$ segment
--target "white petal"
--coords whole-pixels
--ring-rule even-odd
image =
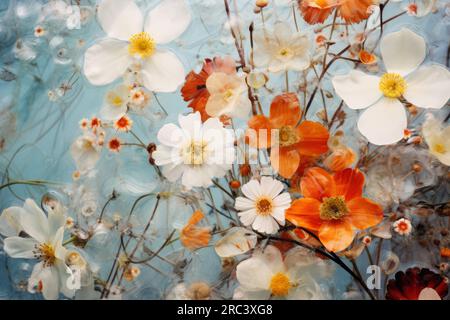
[[[11,207],[4,210],[0,216],[0,232],[3,236],[8,237],[16,236],[21,232],[22,228],[20,224],[20,216],[23,209],[19,207]]]
[[[49,234],[47,218],[45,214],[36,204],[33,200],[27,199],[24,204],[23,211],[21,212],[20,221],[24,231],[33,238],[42,243],[48,240],[48,232]]]
[[[54,300],[58,299],[59,293],[59,276],[56,267],[45,267],[42,262],[35,265],[35,266],[29,280],[29,287],[31,284],[35,286],[41,282],[42,286],[42,294],[46,300]]]
[[[285,208],[274,208],[272,214],[271,214],[273,218],[277,220],[277,221],[280,225],[284,226],[285,222]]]
[[[170,51],[162,49],[158,49],[154,53],[144,64],[142,71],[143,80],[146,88],[152,91],[159,92],[173,92],[177,90],[178,86],[184,82],[185,76],[185,71],[183,65],[176,55]]]
[[[391,99],[383,98],[377,103],[365,111],[361,116],[358,122],[358,127],[361,133],[372,143],[378,145],[383,145],[392,144],[402,139],[404,135],[404,131],[407,127],[407,118],[404,106],[396,99]]]
[[[240,197],[236,198],[235,208],[238,210],[247,210],[251,209],[255,207],[255,202],[248,199],[244,197]]]
[[[240,262],[236,268],[236,276],[241,286],[243,286],[246,290],[251,291],[255,291],[266,290],[269,288],[270,282],[272,275],[271,271],[268,266],[263,263],[262,259],[253,257],[251,258]]]
[[[160,166],[169,165],[175,165],[182,164],[183,160],[180,156],[180,154],[179,149],[168,147],[164,145],[157,145],[157,150],[152,153],[152,156],[155,161],[156,165]]]
[[[363,109],[373,104],[381,98],[382,94],[379,88],[380,77],[369,75],[357,70],[352,70],[349,74],[333,77],[332,83],[336,92],[351,109]]]
[[[169,181],[174,182],[178,180],[180,178],[184,171],[184,166],[182,165],[178,165],[174,167],[170,166],[163,167],[162,173]]]
[[[159,131],[157,136],[159,141],[163,144],[167,146],[176,147],[178,147],[183,140],[183,133],[177,125],[170,123],[165,125],[164,125]]]
[[[244,195],[248,198],[252,200],[254,200],[260,196],[261,196],[262,192],[261,193],[261,188],[260,183],[256,180],[254,179],[242,186],[241,190]]]
[[[245,226],[249,226],[253,223],[257,216],[257,213],[255,209],[249,209],[249,210],[237,213],[241,221]]]
[[[244,253],[255,247],[257,240],[257,236],[254,232],[241,227],[234,227],[222,238],[216,242],[215,246],[215,250],[218,255],[223,258],[226,257],[233,257]]]
[[[404,76],[410,73],[414,70],[424,61],[426,54],[426,44],[424,38],[420,36],[408,29],[404,28],[399,31],[391,33],[383,38],[380,45],[381,54],[387,71],[391,73],[397,73]]]
[[[97,14],[99,22],[103,29],[108,35],[110,37],[122,40],[128,40],[132,35],[143,31],[143,16],[140,10],[133,0],[103,0],[99,5]]]
[[[200,130],[202,126],[200,114],[199,112],[194,112],[196,113],[192,113],[185,116],[181,114],[179,115],[178,120],[178,121],[183,132],[187,137],[198,137]]]
[[[438,65],[431,65],[429,66],[423,66],[413,73],[407,78],[407,88],[404,97],[411,103],[422,108],[427,108],[440,109],[447,103],[450,98],[450,72],[445,67]]]
[[[276,207],[286,208],[290,206],[291,200],[290,194],[286,192],[284,193],[283,193],[273,199],[274,205]]]
[[[33,250],[35,250],[35,246],[40,244],[33,238],[24,238],[15,236],[13,237],[9,237],[4,240],[4,250],[7,254],[13,258],[18,258],[33,259],[34,257]]]
[[[263,177],[262,176],[260,186],[261,184],[261,194],[265,196],[269,196],[272,200],[273,199],[282,192],[283,188],[284,188],[282,183],[281,182],[270,177]]]
[[[191,21],[191,13],[189,8],[184,0],[164,0],[162,2],[149,12],[145,24],[145,31],[149,33],[152,38],[158,43],[164,44],[172,41],[179,37],[188,27]]]
[[[273,218],[269,215],[268,216],[258,215],[252,225],[252,228],[257,231],[268,234],[274,234],[279,228],[279,226]]]
[[[127,43],[123,41],[112,39],[106,39],[90,47],[85,53],[84,66],[84,73],[89,82],[95,85],[104,85],[112,82],[123,75],[128,67],[131,63],[131,57],[128,53]]]

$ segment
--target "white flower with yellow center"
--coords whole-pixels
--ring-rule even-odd
[[[320,262],[319,259],[312,256],[307,256],[297,250],[292,250],[288,252],[284,261],[280,251],[275,247],[270,245],[262,250],[256,250],[252,257],[239,263],[236,269],[236,276],[240,286],[235,290],[233,298],[238,299],[265,300],[270,298],[279,299],[289,299],[312,300],[325,299],[324,293],[312,277],[317,272],[317,276],[324,277],[323,267],[327,267],[324,263]]]
[[[390,33],[382,39],[380,46],[381,53],[387,72],[380,77],[366,74],[357,70],[353,70],[348,74],[334,77],[332,81],[335,91],[345,102],[349,108],[357,110],[369,107],[360,117],[358,123],[359,131],[372,143],[378,145],[392,144],[404,138],[404,131],[407,127],[407,117],[405,109],[400,99],[405,99],[410,103],[418,107],[436,109],[442,108],[450,98],[450,73],[446,67],[435,64],[420,66],[426,57],[426,44],[424,38],[404,27],[401,31]]]
[[[251,103],[248,97],[248,89],[244,78],[234,74],[227,74],[220,72],[216,72],[209,76],[206,82],[206,86],[210,96],[208,99],[206,106],[206,112],[213,117],[219,117],[223,115],[231,117],[245,118],[249,115],[251,108]]]
[[[83,135],[79,137],[75,140],[71,146],[70,151],[75,163],[77,168],[80,172],[85,173],[90,170],[94,168],[100,158],[101,147],[97,144],[97,138],[91,133],[88,132]]]
[[[291,70],[296,71],[302,71],[309,67],[310,63],[310,43],[308,37],[303,33],[293,31],[288,23],[282,22],[277,22],[274,27],[273,33],[270,33],[265,30],[259,30],[254,33],[254,42],[255,44],[253,57],[255,66],[260,67],[266,67],[269,71],[274,73],[278,72]]]
[[[133,0],[103,0],[98,7],[97,14],[99,23],[109,37],[90,47],[85,53],[84,74],[93,85],[104,85],[112,82],[124,74],[128,67],[133,64],[134,59],[140,59],[142,63],[141,75],[145,87],[151,91],[162,92],[173,92],[184,81],[185,73],[183,65],[176,55],[167,49],[160,46],[168,43],[174,40],[182,34],[190,24],[191,16],[189,9],[184,0],[164,0],[148,13],[145,23],[142,13]]]
[[[9,237],[4,240],[4,251],[13,258],[32,259],[36,259],[40,261],[34,267],[28,283],[28,288],[30,292],[38,291],[42,293],[45,299],[57,299],[61,291],[66,297],[72,297],[75,292],[67,287],[67,281],[71,275],[70,270],[66,264],[66,250],[62,245],[64,231],[65,219],[63,213],[49,209],[48,218],[45,214],[36,204],[33,200],[27,199],[24,204],[23,208],[17,207],[12,207],[7,210],[16,211],[19,218],[20,225],[24,232],[30,236],[26,238],[15,236]]]
[[[254,230],[268,234],[276,233],[279,229],[279,225],[285,226],[285,210],[291,205],[291,199],[289,193],[285,192],[281,193],[283,190],[283,183],[270,177],[262,177],[260,182],[256,180],[252,180],[244,185],[241,190],[245,197],[237,197],[235,207],[239,212],[240,221],[246,226],[251,226]]]
[[[170,182],[174,182],[181,178],[181,182],[185,187],[189,189],[193,187],[207,187],[213,184],[211,180],[214,177],[223,177],[227,171],[231,168],[235,155],[233,130],[225,129],[218,118],[211,118],[202,123],[199,112],[187,115],[188,116],[179,115],[179,126],[171,123],[163,126],[158,133],[158,139],[160,143],[152,154],[152,156],[157,166],[162,166],[162,173]]]
[[[435,156],[439,161],[445,165],[450,166],[450,126],[443,127],[441,122],[434,118],[432,114],[428,114],[426,120],[423,125],[422,130],[425,140],[429,147],[429,152]]]

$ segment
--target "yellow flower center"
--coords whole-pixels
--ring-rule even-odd
[[[387,97],[392,98],[397,98],[401,97],[404,93],[407,85],[405,79],[401,75],[394,73],[385,73],[381,78],[379,84],[379,88],[382,93]]]
[[[33,253],[36,258],[42,261],[43,261],[44,266],[51,266],[54,264],[56,259],[54,247],[50,244],[46,243],[43,243],[36,247],[36,249]]]
[[[279,137],[280,145],[284,147],[292,145],[298,142],[298,138],[295,129],[291,126],[283,126],[282,128],[281,126],[279,133]]]
[[[112,105],[117,107],[122,105],[123,104],[123,100],[120,96],[116,95],[112,97],[111,102]]]
[[[437,153],[443,154],[447,151],[444,145],[440,143],[436,143],[435,145],[434,143],[433,150]]]
[[[282,297],[286,296],[289,292],[289,291],[292,286],[292,285],[289,278],[285,273],[281,272],[279,272],[272,276],[270,283],[270,289],[273,296]]]
[[[206,158],[206,149],[207,145],[205,142],[201,141],[191,141],[191,143],[187,145],[183,152],[184,152],[184,154],[185,164],[196,165],[201,165],[205,162]]]
[[[223,95],[223,99],[228,102],[229,101],[233,98],[234,94],[233,90],[231,89],[229,89],[225,91]]]
[[[279,55],[284,58],[289,57],[292,55],[292,51],[288,48],[283,48],[279,51]]]
[[[130,43],[128,49],[130,55],[139,55],[143,59],[150,57],[155,51],[156,44],[153,38],[151,38],[149,34],[145,32],[140,32],[142,33],[133,34],[129,40]]]
[[[258,214],[265,216],[271,214],[273,209],[273,204],[271,199],[264,197],[262,197],[256,201],[256,209]]]
[[[320,207],[320,218],[323,220],[337,220],[341,218],[348,213],[348,209],[346,205],[344,197],[340,196],[334,197],[324,198],[322,203]]]

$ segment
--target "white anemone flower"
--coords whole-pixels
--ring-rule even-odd
[[[245,197],[237,197],[235,207],[240,212],[238,213],[241,221],[246,227],[251,225],[254,230],[268,234],[276,233],[279,229],[279,225],[285,226],[285,210],[291,205],[291,198],[288,192],[283,192],[283,183],[270,177],[262,177],[260,182],[255,179],[242,186],[241,191]]]
[[[450,166],[450,126],[443,127],[442,123],[438,120],[434,118],[433,114],[427,114],[427,118],[425,122],[422,127],[423,137],[424,135],[425,140],[429,147],[429,152],[433,155],[442,163],[447,166]]]
[[[426,44],[424,38],[408,29],[404,28],[399,31],[391,33],[383,38],[380,45],[381,53],[387,72],[380,77],[366,74],[356,69],[345,75],[335,76],[332,80],[335,91],[345,102],[349,108],[357,110],[368,108],[360,117],[358,123],[359,131],[372,143],[378,145],[392,144],[404,138],[404,131],[407,127],[407,116],[404,106],[399,99],[403,98],[417,107],[436,109],[442,108],[447,102],[450,97],[450,72],[443,66],[435,64],[420,66],[426,57]]]
[[[97,142],[97,138],[93,134],[89,133],[85,133],[85,134],[77,138],[73,143],[70,149],[71,155],[75,162],[77,168],[80,172],[85,173],[90,170],[94,168],[100,158],[101,149]]]
[[[310,64],[310,42],[306,34],[299,32],[294,32],[288,23],[284,22],[276,22],[272,35],[265,30],[255,31],[254,38],[255,45],[254,50],[254,64],[258,67],[266,67],[268,71],[274,73],[291,70],[294,71],[301,71],[307,69]]]
[[[206,85],[207,89],[210,94],[206,106],[206,111],[210,116],[215,117],[225,116],[243,118],[247,117],[249,115],[251,108],[251,103],[248,97],[248,91],[245,78],[234,74],[228,74],[220,72],[215,72],[207,78]]]
[[[233,298],[238,299],[265,300],[270,298],[281,299],[312,300],[317,300],[324,299],[326,295],[322,291],[319,285],[314,281],[312,276],[321,266],[314,264],[305,264],[299,263],[298,253],[289,251],[284,261],[280,251],[276,247],[269,245],[263,250],[256,250],[252,257],[239,263],[236,269],[236,276],[240,286],[235,290]],[[316,257],[316,261],[320,260]]]
[[[99,4],[97,14],[99,23],[109,37],[100,41],[89,48],[85,53],[84,74],[93,85],[104,85],[112,82],[124,74],[128,67],[133,64],[135,57],[142,61],[142,77],[145,87],[151,91],[162,92],[173,92],[184,81],[185,73],[183,65],[177,56],[167,49],[160,46],[168,43],[179,37],[189,26],[191,19],[190,11],[184,0],[164,0],[148,13],[144,24],[144,17],[134,0],[104,0]]]
[[[66,263],[66,250],[62,244],[64,232],[65,219],[63,214],[57,211],[49,210],[48,217],[45,214],[36,204],[33,200],[27,199],[24,204],[23,208],[17,207],[8,208],[17,212],[19,217],[21,228],[30,236],[25,238],[17,236],[8,237],[4,241],[4,251],[13,258],[34,259],[41,260],[34,267],[28,283],[28,288],[30,292],[38,291],[42,293],[45,299],[57,299],[61,291],[67,297],[73,297],[74,291],[67,287],[68,281],[72,274]]]
[[[211,118],[202,123],[200,113],[196,112],[185,116],[179,115],[179,126],[171,123],[163,126],[158,133],[158,139],[161,144],[157,146],[157,150],[152,155],[157,166],[162,166],[162,173],[170,182],[174,182],[181,178],[182,185],[189,189],[193,187],[207,187],[213,184],[211,178],[218,177],[223,177],[228,169],[230,169],[235,157],[233,130],[225,129],[218,118]]]
[[[130,93],[130,89],[125,85],[121,85],[110,91],[106,94],[105,104],[100,111],[100,116],[101,114],[102,119],[109,120],[116,120],[123,116],[127,113]]]

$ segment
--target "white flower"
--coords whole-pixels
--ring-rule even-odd
[[[262,30],[255,32],[254,37],[255,46],[254,51],[254,62],[257,67],[266,67],[269,71],[274,73],[287,70],[300,71],[304,70],[310,66],[310,43],[308,37],[303,33],[293,31],[288,23],[282,22],[277,22],[274,27],[273,33],[269,34],[266,30]]]
[[[92,133],[86,133],[82,136],[81,136],[75,140],[70,149],[72,157],[74,160],[78,170],[84,173],[88,171],[93,169],[100,158],[100,148],[97,143],[96,138]]]
[[[410,220],[403,218],[401,218],[393,223],[393,225],[394,231],[401,235],[408,235],[410,234],[412,230],[412,226]]]
[[[428,114],[426,120],[423,125],[422,130],[425,140],[429,147],[429,152],[435,156],[439,161],[448,166],[450,166],[450,125],[443,128],[442,123],[434,118],[432,114]]]
[[[209,76],[206,82],[206,86],[210,96],[208,99],[206,106],[206,112],[213,117],[219,117],[223,115],[231,117],[236,117],[243,118],[247,117],[251,109],[251,103],[248,97],[248,89],[244,78],[234,74],[228,74],[220,72],[215,72]]]
[[[84,65],[84,74],[93,85],[104,85],[112,82],[124,74],[128,67],[133,64],[134,58],[142,59],[142,76],[145,87],[151,91],[164,92],[173,92],[184,80],[185,73],[183,65],[175,54],[159,45],[166,44],[174,40],[186,30],[191,20],[191,14],[184,0],[164,0],[148,13],[145,23],[144,18],[140,10],[133,0],[103,0],[98,7],[98,19],[103,29],[109,37],[92,46],[86,51]]]
[[[262,177],[260,182],[254,179],[242,186],[242,192],[245,197],[237,197],[235,207],[239,211],[239,216],[242,223],[246,226],[251,226],[254,230],[268,234],[272,234],[278,231],[280,225],[285,225],[285,210],[291,205],[291,198],[288,192],[281,193],[283,190],[283,183],[270,177]]]
[[[65,262],[66,256],[66,250],[62,245],[64,231],[65,217],[60,213],[49,209],[48,218],[45,214],[36,204],[33,200],[27,199],[24,204],[23,208],[15,207],[10,209],[18,212],[21,228],[31,237],[25,238],[15,236],[4,239],[4,249],[7,254],[13,258],[36,259],[41,260],[34,267],[28,283],[29,292],[41,291],[46,299],[57,299],[60,291],[68,297],[72,297],[74,292],[67,287],[67,281],[71,275],[70,270]]]
[[[130,90],[126,85],[121,85],[110,91],[106,95],[105,104],[100,111],[101,117],[106,120],[116,120],[123,116],[127,113],[127,104],[129,100]]]
[[[437,109],[442,108],[447,102],[450,97],[450,72],[443,66],[434,64],[419,67],[425,59],[426,53],[426,44],[424,38],[405,28],[397,32],[392,33],[384,37],[381,42],[381,53],[387,72],[381,77],[366,74],[357,70],[352,70],[348,75],[336,76],[332,79],[334,88],[338,94],[351,109],[363,109],[369,107],[359,118],[358,127],[361,133],[372,143],[378,145],[385,145],[394,143],[402,139],[404,135],[404,131],[407,127],[407,117],[405,109],[399,100],[402,96],[409,102],[418,107]]]
[[[257,242],[257,236],[254,232],[241,227],[234,227],[222,238],[217,241],[214,247],[217,254],[219,256],[222,258],[232,257],[243,254],[254,248]]]
[[[158,139],[162,145],[157,145],[157,149],[152,155],[157,166],[163,166],[162,173],[169,181],[174,182],[181,178],[182,185],[189,189],[193,187],[207,187],[211,185],[213,177],[223,177],[230,168],[234,160],[234,139],[232,131],[224,128],[222,123],[216,118],[210,118],[202,124],[199,112],[187,115],[188,116],[179,115],[179,123],[180,127],[174,124],[166,124],[158,131]]]
[[[250,299],[263,300],[271,297],[278,298],[309,300],[315,300],[325,298],[319,286],[311,276],[313,271],[321,269],[322,265],[308,264],[302,264],[298,257],[298,252],[294,251],[288,253],[284,261],[280,252],[276,247],[269,245],[263,250],[256,251],[251,258],[240,262],[236,269],[236,276],[240,285],[235,291],[233,299]],[[317,263],[318,258],[314,258]]]

